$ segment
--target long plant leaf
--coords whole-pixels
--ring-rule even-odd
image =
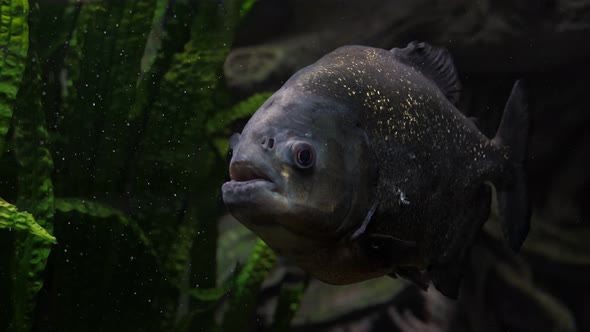
[[[210,118],[207,123],[207,130],[210,135],[228,134],[224,130],[228,129],[229,124],[237,120],[249,117],[273,94],[271,93],[258,93],[249,97],[245,100],[234,105],[227,110],[222,110]]]
[[[0,228],[4,229],[20,231],[25,231],[50,243],[57,243],[56,239],[37,223],[32,215],[26,212],[19,212],[16,206],[12,205],[0,198]]]
[[[148,251],[158,260],[158,258],[151,241],[139,225],[135,220],[126,216],[123,212],[105,204],[90,200],[71,198],[60,198],[55,200],[55,209],[61,212],[76,212],[93,217],[100,218],[109,218],[114,217],[122,225],[130,227],[133,232],[143,244]]]
[[[307,282],[294,285],[283,285],[280,291],[277,304],[274,315],[271,331],[278,332],[288,331],[291,324],[291,322],[300,306],[302,296],[307,286]]]
[[[109,195],[121,191],[120,184],[129,151],[125,148],[126,142],[133,132],[128,119],[129,113],[135,102],[137,81],[141,73],[141,61],[152,25],[154,11],[156,6],[155,0],[133,1],[95,1],[84,3],[79,12],[76,25],[68,42],[68,51],[65,60],[65,73],[62,117],[57,121],[56,128],[63,139],[57,147],[69,158],[58,160],[58,168],[67,170],[67,177],[62,178],[58,175],[59,183],[68,183],[72,180],[80,184],[75,187],[59,188],[60,192],[66,192],[65,196],[83,197],[96,196],[99,200],[110,201],[116,199]]]
[[[143,244],[150,254],[151,253],[159,264],[162,264],[155,251],[152,242],[134,219],[127,216],[121,211],[105,204],[90,200],[74,198],[57,198],[55,201],[55,209],[63,213],[70,213],[74,212],[96,218],[113,218],[123,225],[131,228],[133,232]],[[196,300],[204,302],[212,302],[217,301],[222,297],[228,293],[233,286],[235,278],[229,279],[222,287],[214,288],[200,288],[184,289],[174,282],[173,278],[167,278],[171,283],[182,292],[185,292]]]
[[[13,113],[14,104],[25,68],[25,63],[27,55],[29,42],[29,30],[27,21],[29,9],[28,0],[5,0],[0,3],[0,102],[0,157],[4,151],[6,134],[9,129]]]
[[[222,328],[223,332],[242,331],[246,330],[253,324],[258,296],[262,283],[266,278],[276,260],[276,256],[272,250],[260,239],[255,247],[251,256],[238,277],[235,288],[232,293],[232,297],[227,311],[224,316]]]
[[[61,244],[52,255],[46,294],[55,306],[42,302],[42,309],[53,329],[63,331],[122,328],[127,330],[141,320],[155,319],[155,315],[146,314],[152,309],[154,298],[149,290],[135,291],[162,278],[156,262],[151,256],[153,249],[137,223],[143,218],[128,218],[128,214],[115,213],[100,208],[112,206],[128,212],[130,207],[124,203],[125,191],[120,180],[128,152],[124,147],[132,129],[127,121],[129,111],[134,102],[137,82],[141,71],[141,62],[152,25],[156,0],[132,0],[124,1],[45,1],[40,8],[45,9],[42,22],[45,33],[36,34],[44,38],[52,48],[45,48],[44,57],[38,61],[44,65],[44,88],[48,119],[52,130],[51,140],[56,154],[55,191],[61,197],[88,197],[97,206],[73,199],[57,200],[57,208],[70,211],[77,218],[98,224],[70,224],[72,214],[60,213],[56,222],[56,230]],[[74,309],[73,304],[81,300],[93,303]],[[100,216],[109,219],[109,223],[100,223]],[[125,317],[125,324],[117,324],[120,317]],[[104,207],[96,202],[107,202]],[[126,236],[135,241],[127,241]],[[109,234],[108,240],[102,241]]]
[[[271,95],[271,93],[257,93],[242,101],[225,110],[221,110],[209,119],[208,120],[206,125],[207,131],[220,156],[222,156],[226,154],[229,148],[229,143],[228,138],[232,134],[229,131],[229,125],[238,120],[249,118]]]
[[[53,161],[49,148],[49,135],[46,127],[45,116],[41,102],[41,75],[40,64],[36,50],[37,45],[32,32],[27,65],[17,99],[14,115],[14,150],[17,163],[19,167],[18,180],[18,194],[17,205],[19,209],[31,213],[39,225],[50,234],[54,233],[52,221],[54,213],[53,188],[52,176],[53,168]],[[16,235],[16,247],[12,263],[13,283],[11,295],[13,317],[8,331],[27,331],[31,325],[31,317],[36,304],[36,296],[43,284],[43,275],[51,249],[51,244],[45,240],[29,233]],[[30,13],[29,20],[31,31],[35,31],[39,9],[35,6]]]
[[[164,196],[170,209],[177,212],[173,218],[169,211],[162,211],[156,203],[149,218],[155,220],[167,219],[167,223],[153,222],[153,232],[161,235],[162,242],[157,251],[162,254],[166,274],[185,287],[213,288],[215,284],[217,226],[212,220],[218,217],[218,190],[226,171],[219,167],[222,162],[207,129],[207,121],[222,109],[229,109],[231,101],[221,79],[223,63],[230,47],[239,10],[233,5],[242,1],[227,1],[222,7],[215,1],[188,2],[191,14],[188,33],[190,37],[180,50],[171,57],[168,52],[173,48],[162,48],[152,67],[139,86],[143,101],[138,100],[131,119],[142,119],[141,135],[137,149],[128,149],[137,155],[132,166],[125,168],[129,174],[133,174],[131,188],[142,196],[158,187],[160,195]],[[161,330],[178,329],[177,323],[199,302],[182,293],[174,295],[167,292],[160,296],[164,308]],[[212,313],[196,317],[189,325],[206,329],[212,325]],[[166,65],[167,71],[162,75],[161,68]]]

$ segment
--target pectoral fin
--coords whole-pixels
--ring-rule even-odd
[[[369,210],[363,222],[359,228],[355,231],[351,237],[352,240],[354,240],[360,236],[361,235],[365,233],[366,228],[370,222],[380,202],[376,201]]]

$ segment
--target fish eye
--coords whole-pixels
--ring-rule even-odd
[[[294,159],[296,166],[302,169],[307,169],[313,166],[315,159],[313,147],[307,143],[299,143],[294,146],[293,150],[294,154]]]

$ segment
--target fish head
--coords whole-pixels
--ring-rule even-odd
[[[345,105],[334,99],[291,87],[284,87],[273,95],[252,117],[240,135],[235,135],[230,143],[233,153],[229,169],[231,180],[222,186],[223,200],[231,214],[260,237],[275,250],[286,256],[302,256],[312,254],[319,247],[334,246],[362,220],[371,203],[376,185],[376,172],[366,134],[360,127],[354,113]]]

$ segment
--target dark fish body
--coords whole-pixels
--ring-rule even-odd
[[[423,44],[411,44],[405,49],[386,50],[357,46],[339,48],[296,74],[252,117],[235,146],[230,172],[239,175],[224,186],[224,200],[232,213],[270,245],[321,280],[338,284],[351,283],[386,274],[400,275],[423,285],[431,279],[440,290],[452,296],[456,295],[462,264],[480,228],[489,216],[492,186],[502,193],[499,199],[504,209],[506,236],[513,247],[518,248],[527,232],[528,212],[521,163],[524,156],[527,131],[524,95],[520,86],[516,85],[507,106],[498,134],[494,140],[487,139],[454,105],[458,97],[459,85],[453,65],[446,51]],[[291,156],[280,155],[257,157],[262,137],[273,138],[274,144],[291,139],[303,140],[315,158],[313,166],[303,170],[293,156],[299,157],[302,150],[289,149]],[[276,183],[286,179],[276,192],[289,193],[278,199],[262,200],[255,190],[244,194],[234,185],[243,183],[244,168],[239,165],[247,165],[251,172],[258,172]]]

